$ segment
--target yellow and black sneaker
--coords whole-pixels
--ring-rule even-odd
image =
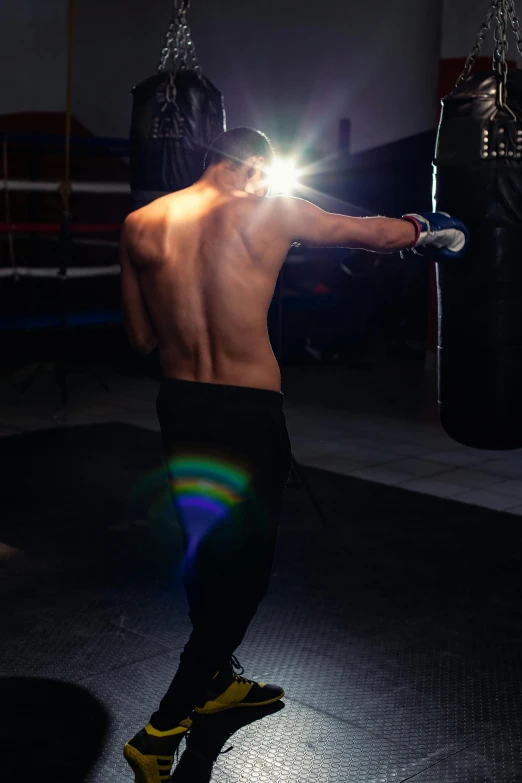
[[[192,720],[188,717],[172,729],[167,731],[160,731],[154,728],[150,723],[125,744],[123,754],[133,771],[135,776],[135,783],[159,783],[169,780],[171,771],[174,761],[174,755],[178,756],[180,743],[192,725]]]
[[[214,677],[207,693],[204,706],[196,707],[194,711],[201,714],[211,714],[237,707],[244,707],[265,706],[273,703],[284,697],[284,690],[278,686],[258,682],[239,676],[245,671],[235,656],[232,656],[229,670],[218,672]],[[235,672],[234,668],[241,670],[239,674]]]

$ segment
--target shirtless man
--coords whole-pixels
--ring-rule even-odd
[[[209,149],[203,176],[192,186],[159,199],[130,215],[124,223],[121,242],[122,302],[127,335],[133,347],[146,354],[158,347],[163,377],[156,402],[174,506],[185,540],[184,581],[193,629],[173,681],[149,723],[125,745],[124,754],[139,780],[154,783],[167,779],[179,743],[190,727],[192,711],[208,714],[243,705],[270,705],[285,695],[282,688],[249,680],[234,671],[241,668],[234,654],[268,588],[283,490],[290,472],[291,450],[283,409],[280,371],[269,341],[266,320],[278,275],[291,243],[366,249],[383,254],[414,247],[420,255],[428,245],[430,257],[460,257],[465,251],[468,233],[460,222],[441,213],[410,215],[403,219],[355,218],[325,212],[305,200],[281,196],[266,198],[269,191],[266,172],[273,160],[273,151],[265,135],[251,129],[239,128],[223,133]]]

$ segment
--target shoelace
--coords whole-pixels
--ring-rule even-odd
[[[235,669],[240,669],[239,673],[232,671],[232,675],[236,682],[251,683],[252,681],[246,678],[241,676],[244,672],[244,667],[242,667],[237,658],[232,654],[231,661],[231,666]]]

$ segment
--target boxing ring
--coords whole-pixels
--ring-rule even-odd
[[[57,177],[52,158],[63,146],[63,135],[6,133],[0,135],[3,162],[1,183],[3,192],[0,208],[0,277],[2,281],[0,331],[9,335],[10,345],[21,341],[30,342],[39,335],[45,343],[52,342],[53,330],[100,328],[119,329],[124,343],[119,296],[119,234],[123,221],[132,208],[128,165],[129,143],[125,139],[71,137],[71,158],[72,178],[69,184],[72,217],[65,228],[59,218],[63,205],[64,182]],[[319,310],[328,305],[328,296],[302,292],[299,297],[281,274],[269,319],[275,352],[279,360],[283,361],[283,312],[298,328],[307,314],[320,319]],[[285,269],[298,271],[301,265],[310,261],[311,252],[293,248],[285,263]],[[299,342],[299,338],[286,338],[286,347],[292,351]],[[101,178],[109,162],[113,180]],[[44,173],[40,178],[30,177],[31,170]],[[57,334],[57,342],[63,345],[64,335]],[[93,179],[93,170],[100,173],[100,179]],[[303,334],[301,341],[305,346],[307,337]],[[24,160],[33,161],[29,167]]]

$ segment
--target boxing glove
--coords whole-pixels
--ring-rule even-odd
[[[411,222],[416,227],[417,233],[415,242],[411,249],[417,254],[436,261],[444,259],[457,259],[462,257],[466,252],[469,242],[469,234],[465,225],[457,219],[444,212],[425,212],[421,213],[410,213],[403,215],[402,219]]]

